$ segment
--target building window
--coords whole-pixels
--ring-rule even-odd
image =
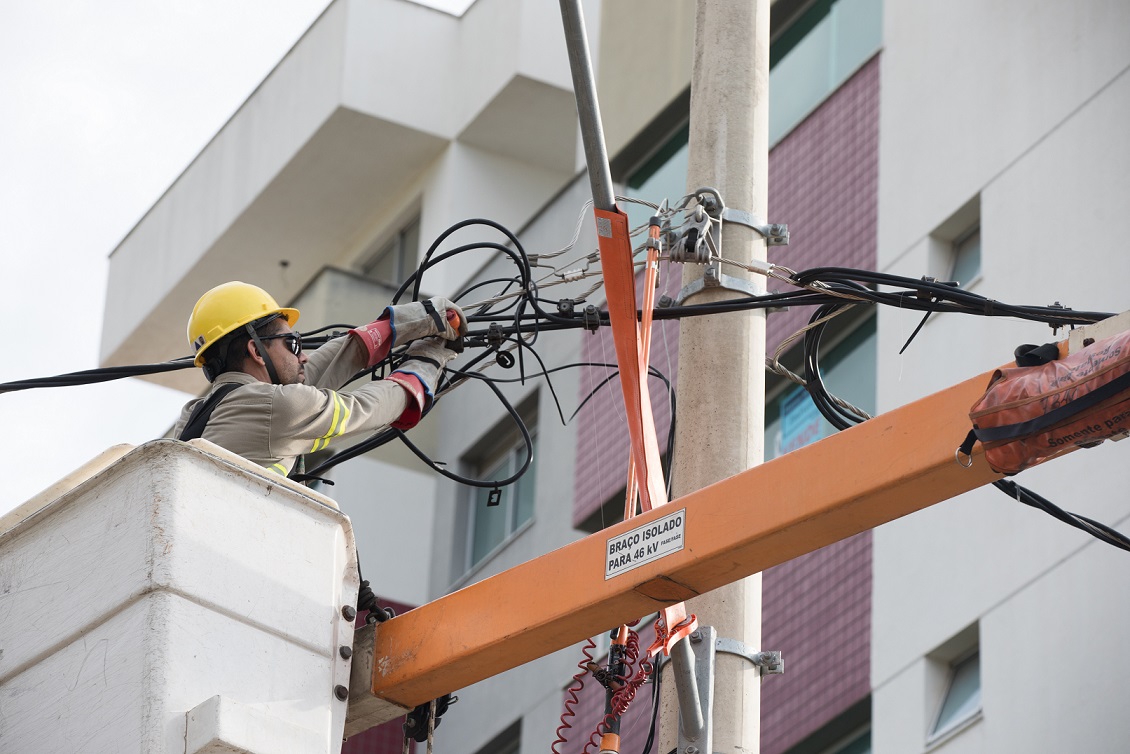
[[[974,649],[950,664],[948,684],[936,717],[926,743],[932,743],[959,729],[976,718],[981,709],[981,687],[979,657],[979,651]]]
[[[377,282],[394,287],[399,287],[415,268],[420,238],[420,220],[417,216],[389,239],[378,245],[375,251],[363,258],[359,266],[359,271],[366,277]]]
[[[771,146],[787,134],[880,49],[882,41],[882,0],[816,0],[772,40],[770,52],[770,81],[769,142]]]
[[[771,148],[846,81],[880,49],[882,40],[882,0],[817,0],[792,18],[785,9],[779,19],[774,15],[774,29],[770,52],[770,71],[769,144]],[[685,194],[689,135],[686,110],[676,111],[661,115],[665,123],[683,117],[683,124],[659,137],[647,131],[650,144],[629,146],[616,162],[624,161],[622,177],[633,195],[655,201],[667,198],[673,203]],[[648,209],[629,204],[627,210],[632,228],[645,223],[652,212]],[[689,96],[683,106],[689,109]]]
[[[926,656],[926,695],[927,709],[933,710],[933,717],[929,719],[926,734],[926,744],[929,749],[939,745],[981,719],[982,705],[980,658],[979,625],[974,622]]]
[[[965,290],[981,278],[982,266],[980,195],[976,195],[968,201],[931,232],[928,243],[927,273],[936,279],[949,282],[956,281]]]
[[[865,730],[855,733],[827,750],[825,754],[871,754],[872,750],[871,745],[871,731],[869,726]]]
[[[871,754],[871,700],[868,696],[857,701],[815,730],[804,739],[790,747],[784,754]]]
[[[513,535],[519,528],[533,517],[536,482],[537,437],[531,432],[535,458],[526,473],[513,484],[500,488],[496,492],[487,488],[475,488],[470,527],[470,557],[469,568],[475,566]],[[527,447],[520,439],[516,444],[510,445],[502,454],[476,472],[477,478],[489,480],[501,480],[510,477],[520,468],[526,457]]]
[[[476,754],[516,754],[520,751],[521,733],[521,719],[519,719],[476,752]]]
[[[500,548],[533,519],[537,478],[537,393],[527,398],[517,409],[531,437],[534,457],[525,473],[514,483],[498,488],[468,488],[469,503],[466,522],[467,541],[466,546],[465,570],[472,569]],[[485,439],[463,458],[463,465],[469,475],[479,480],[500,481],[512,476],[521,468],[527,457],[527,445],[519,432],[508,418],[485,434]]]
[[[963,288],[967,288],[981,276],[981,238],[980,227],[978,226],[965,233],[953,242],[950,272],[945,279],[949,281],[956,281]]]

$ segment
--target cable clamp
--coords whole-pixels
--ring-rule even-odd
[[[1058,329],[1061,327],[1071,326],[1074,330],[1074,326],[1070,322],[1053,320],[1048,322],[1053,332],[1053,335],[1058,334]],[[1072,309],[1063,305],[1058,301],[1055,301],[1054,303],[1046,307],[1047,309],[1058,310],[1066,312],[1072,311]],[[985,306],[991,305],[991,302]],[[988,310],[985,314],[989,314]]]
[[[682,263],[708,264],[714,255],[711,234],[711,218],[709,213],[700,205],[695,208],[691,217],[684,222],[682,231],[670,245],[669,255],[672,262]]]
[[[493,348],[498,348],[506,341],[500,325],[493,321],[488,327],[486,338],[487,346]]]
[[[584,329],[594,333],[600,328],[601,324],[600,313],[596,306],[589,304],[584,310],[582,320]]]
[[[749,296],[759,296],[763,292],[750,281],[722,273],[721,229],[723,222],[734,222],[751,228],[763,236],[769,246],[787,245],[788,241],[788,229],[784,224],[764,224],[748,212],[727,208],[718,191],[710,187],[703,187],[696,190],[692,195],[698,203],[682,225],[683,231],[670,246],[669,255],[671,261],[706,265],[703,277],[684,286],[673,303],[679,305],[706,289],[718,288]],[[660,307],[672,305],[670,299],[660,301]],[[763,270],[755,270],[766,275],[770,266]]]

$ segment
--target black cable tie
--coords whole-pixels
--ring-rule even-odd
[[[919,333],[933,312],[928,310],[927,311],[902,347],[898,352],[900,356],[905,352],[911,343]],[[933,300],[931,296],[931,301]]]

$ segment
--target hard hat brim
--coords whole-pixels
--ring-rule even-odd
[[[258,312],[253,316],[239,320],[223,335],[206,344],[196,355],[193,362],[195,366],[200,367],[204,365],[208,351],[214,344],[238,329],[251,322],[275,314],[280,314],[287,322],[289,326],[294,327],[300,316],[299,310],[293,308],[282,307],[266,313]]]

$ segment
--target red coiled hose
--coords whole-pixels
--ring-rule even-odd
[[[564,706],[564,710],[560,718],[560,726],[555,730],[557,738],[551,745],[552,754],[564,754],[557,749],[559,744],[567,743],[565,733],[572,727],[568,719],[575,716],[574,708],[579,702],[578,694],[584,686],[584,677],[588,672],[588,664],[592,662],[593,658],[591,650],[595,649],[595,642],[590,638],[582,648],[583,658],[577,665],[579,672],[574,675],[571,683],[566,692],[567,696]]]

